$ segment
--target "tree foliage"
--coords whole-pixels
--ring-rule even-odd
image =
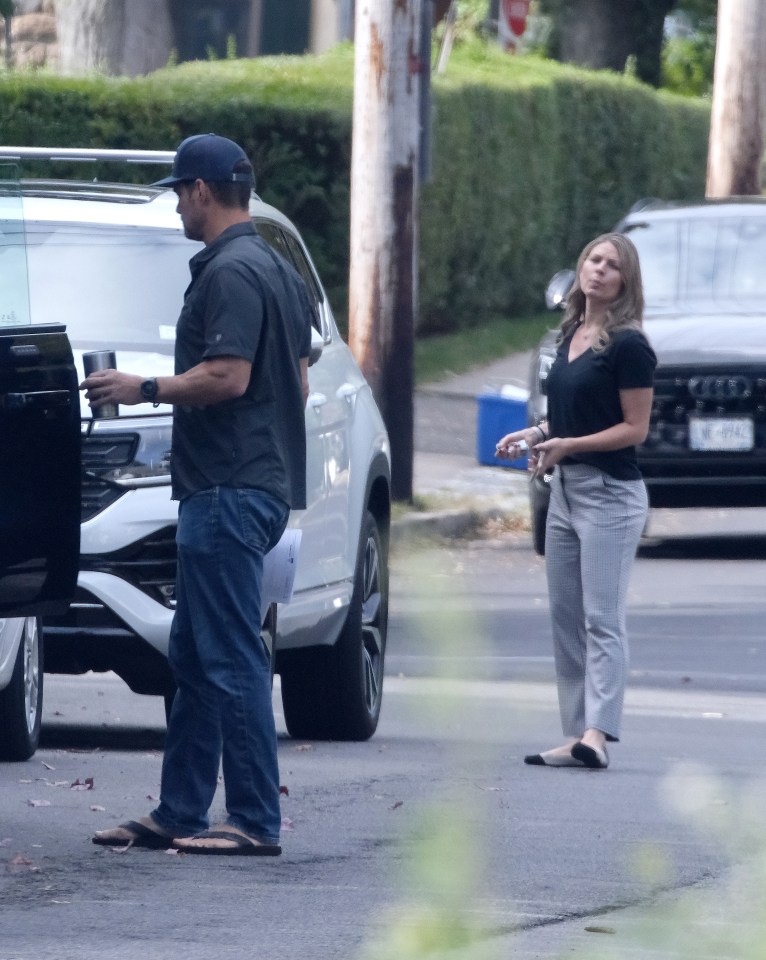
[[[712,96],[716,45],[717,9],[716,0],[685,0],[677,6],[678,19],[676,32],[666,38],[662,54],[662,87],[673,92],[687,96]]]
[[[710,51],[714,49],[715,23],[717,0],[539,0],[540,11],[551,19],[552,25],[548,53],[555,59],[596,68],[607,68],[622,72],[628,63],[634,64],[636,77],[655,86],[664,85],[665,74],[671,78],[673,88],[683,93],[684,82],[693,85],[692,93],[704,91],[710,63]],[[689,37],[673,41],[672,55],[666,58],[665,18],[672,12],[683,13],[692,30]]]

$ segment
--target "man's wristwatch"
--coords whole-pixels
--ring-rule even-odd
[[[142,399],[152,403],[154,407],[159,407],[159,402],[157,399],[158,389],[157,378],[151,378],[142,382],[140,386],[140,392]]]

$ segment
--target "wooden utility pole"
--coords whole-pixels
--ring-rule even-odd
[[[355,24],[355,63],[351,181],[351,210],[349,303],[349,343],[381,409],[390,436],[392,459],[392,495],[395,500],[412,499],[413,443],[414,334],[417,298],[418,226],[419,89],[422,58],[420,48],[422,0],[357,0]]]
[[[766,4],[761,0],[718,0],[716,52],[706,191],[708,197],[761,194],[760,173],[763,150],[763,116],[766,93]]]
[[[3,18],[4,24],[4,41],[5,45],[4,50],[5,68],[10,71],[13,67],[14,60],[13,53],[13,44],[12,19],[15,12],[15,0],[0,0],[0,14]]]

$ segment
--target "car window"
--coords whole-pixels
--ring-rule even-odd
[[[715,298],[720,289],[724,263],[724,247],[719,243],[721,222],[717,220],[697,220],[683,224],[683,231],[686,242],[687,258],[684,287],[681,295],[686,299],[695,299],[710,300]]]
[[[320,289],[318,288],[315,277],[302,248],[294,236],[286,232],[285,237],[286,243],[291,254],[294,264],[303,278],[312,297],[316,305],[320,304],[324,298]]]
[[[680,265],[680,246],[679,225],[677,221],[662,221],[651,223],[645,222],[629,225],[626,230],[638,250],[645,296],[648,305],[655,306],[676,299],[678,292]]]
[[[149,349],[164,353],[173,353],[176,322],[190,277],[188,263],[196,248],[178,230],[77,224],[36,222],[27,224],[27,244],[31,285],[31,308],[35,323],[65,322],[72,342],[79,346],[105,344],[118,349]]]
[[[756,297],[761,300],[766,297],[766,271],[763,267],[766,263],[766,216],[757,218],[742,218],[736,225],[736,237],[734,241],[734,252],[732,257],[729,287],[732,296],[744,298]]]
[[[766,258],[766,219],[746,217],[716,217],[715,219],[690,221],[686,224],[688,248],[685,297],[696,299],[735,299],[762,298],[766,293],[766,274],[762,268]]]
[[[0,326],[29,325],[30,319],[29,290],[24,218],[17,165],[10,163],[0,163]]]
[[[289,262],[293,262],[287,247],[284,234],[274,222],[258,219],[253,222],[257,231],[270,246],[284,257]]]
[[[651,308],[672,300],[763,299],[766,295],[766,271],[762,268],[766,260],[766,217],[716,217],[670,220],[632,224],[625,228],[638,249],[647,305]]]
[[[255,221],[257,231],[269,245],[284,257],[297,269],[305,283],[314,307],[314,315],[312,319],[312,324],[319,333],[323,333],[321,326],[321,307],[324,297],[313,272],[299,243],[290,233],[281,229],[278,225],[271,221],[259,219]]]

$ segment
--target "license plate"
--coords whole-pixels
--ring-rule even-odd
[[[689,449],[700,451],[745,451],[752,450],[754,445],[754,429],[752,419],[748,417],[730,418],[715,418],[689,417]]]

